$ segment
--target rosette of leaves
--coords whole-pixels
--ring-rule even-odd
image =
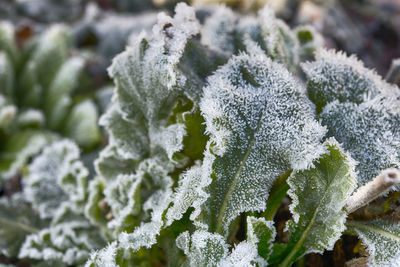
[[[103,247],[106,243],[106,237],[100,235],[98,230],[84,215],[84,208],[88,195],[87,185],[89,172],[79,159],[80,154],[77,145],[68,140],[62,140],[45,147],[42,153],[34,159],[27,169],[27,175],[23,177],[23,191],[15,194],[10,198],[2,197],[0,204],[0,219],[1,229],[0,233],[1,253],[9,257],[17,257],[21,259],[28,259],[33,262],[52,264],[58,266],[83,264],[88,258],[90,251]]]
[[[90,99],[75,99],[73,95],[83,71],[84,59],[79,56],[71,56],[71,36],[67,27],[59,25],[53,26],[39,36],[31,39],[20,48],[17,43],[13,26],[3,21],[0,25],[0,137],[1,141],[0,152],[0,167],[1,179],[6,179],[13,176],[27,161],[30,157],[38,153],[44,145],[63,136],[73,139],[84,149],[91,149],[99,142],[100,136],[97,124],[98,116],[96,107]]]
[[[297,72],[302,44],[312,43],[313,31],[303,28],[307,35],[293,32],[267,9],[261,11],[258,19],[243,18],[222,7],[215,12],[231,13],[233,23],[220,21],[231,17],[210,15],[202,26],[195,17],[195,10],[183,4],[178,4],[174,18],[160,14],[152,35],[140,34],[127,50],[115,58],[109,71],[116,84],[112,105],[99,122],[108,130],[110,137],[108,146],[104,149],[96,163],[98,175],[89,185],[89,202],[85,207],[86,216],[114,241],[104,248],[92,254],[87,266],[128,266],[144,264],[160,264],[198,266],[239,266],[276,264],[282,261],[286,267],[306,254],[331,249],[345,228],[346,213],[343,208],[356,183],[353,160],[333,138],[322,142],[327,130],[316,121],[315,107],[309,99],[303,86],[293,74]],[[290,188],[289,195],[293,200],[291,207],[294,217],[288,228],[292,236],[287,244],[273,244],[276,233],[272,220],[274,214],[264,217],[264,212],[277,207],[268,206],[269,196],[281,199],[272,188],[278,177],[287,178]],[[211,33],[217,24],[234,26],[231,32]],[[245,240],[240,242],[236,239],[237,229],[247,228]],[[245,218],[244,225],[239,218]]]

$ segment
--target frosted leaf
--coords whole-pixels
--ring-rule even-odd
[[[230,9],[224,6],[216,6],[214,11],[211,16],[206,19],[201,31],[201,41],[204,45],[208,46],[212,49],[228,56],[232,55],[236,52],[238,44],[234,43],[242,40],[237,40],[237,28],[236,24],[239,17]]]
[[[263,39],[263,44],[261,47],[265,49],[267,54],[273,59],[283,64],[292,70],[299,62],[299,43],[294,34],[286,24],[281,20],[276,18],[273,10],[268,7],[264,7],[263,9],[259,11],[258,16],[259,24],[261,28],[261,36]]]
[[[303,69],[307,76],[308,80],[307,88],[310,99],[316,104],[319,111],[328,103],[337,100],[340,102],[348,102],[361,103],[367,98],[372,98],[380,93],[384,93],[392,96],[398,89],[382,80],[380,76],[373,71],[366,68],[361,61],[357,60],[355,56],[348,57],[342,52],[337,52],[333,50],[327,50],[321,49],[316,52],[316,62],[309,62],[302,65]]]
[[[178,66],[181,57],[183,53],[188,39],[199,33],[199,24],[195,17],[194,10],[184,4],[179,4],[176,8],[176,14],[174,18],[169,17],[162,13],[158,16],[158,22],[154,27],[152,36],[147,39],[143,33],[136,40],[136,42],[123,53],[114,58],[113,63],[109,70],[110,76],[113,77],[117,84],[117,92],[116,99],[122,111],[128,116],[136,113],[138,108],[150,124],[156,119],[162,117],[164,112],[173,106],[179,93],[178,88],[183,86],[185,82],[185,78],[179,73]]]
[[[364,222],[351,221],[347,222],[348,230],[355,231],[366,247],[369,254],[369,266],[384,267],[400,266],[400,223],[393,223],[377,219],[379,220]]]
[[[171,171],[171,166],[165,166],[156,159],[149,159],[142,162],[138,169],[138,174],[151,179],[151,183],[153,184],[153,192],[144,203],[142,207],[143,211],[150,215],[148,219],[142,220],[141,226],[136,227],[132,233],[121,233],[118,238],[120,244],[119,246],[125,249],[130,249],[135,252],[142,247],[149,248],[158,241],[156,239],[164,225],[163,215],[170,204],[172,196],[172,190],[171,188],[173,183],[172,178],[168,176],[168,172]]]
[[[39,213],[41,218],[50,218],[54,216],[63,202],[68,200],[77,203],[85,201],[88,171],[79,160],[79,149],[73,142],[65,140],[53,144],[45,148],[41,154],[35,158],[28,168],[29,174],[24,181],[24,193],[33,206]]]
[[[204,207],[206,213],[203,217],[212,231],[223,232],[226,236],[230,222],[243,212],[250,211],[261,211],[265,209],[265,203],[272,184],[277,177],[290,169],[305,169],[312,166],[312,161],[324,151],[319,142],[325,133],[325,129],[314,120],[313,105],[307,98],[298,83],[282,65],[273,62],[264,54],[258,54],[249,55],[243,54],[231,58],[230,61],[209,78],[209,84],[204,90],[204,96],[200,105],[211,138],[205,155],[203,171],[208,175],[212,174],[213,182],[209,187],[207,192],[212,192]]]
[[[257,251],[257,247],[253,244],[247,241],[243,241],[234,247],[231,253],[225,258],[221,260],[218,264],[219,267],[239,267],[260,266],[266,266],[266,262],[259,257]]]
[[[193,212],[190,218],[193,220],[197,217],[200,210],[201,205],[205,202],[209,195],[203,189],[212,182],[210,178],[206,173],[203,173],[201,166],[195,165],[183,174],[179,180],[179,184],[174,193],[173,198],[172,206],[168,210],[166,214],[166,220],[167,218],[166,226],[171,225],[173,221],[178,220],[182,218],[184,213],[191,207],[195,207],[195,212]]]
[[[0,128],[4,131],[6,132],[9,131],[11,127],[10,127],[13,123],[18,111],[17,106],[4,103],[2,104],[4,105],[0,105]]]
[[[15,134],[8,138],[7,142],[1,150],[0,161],[1,162],[0,166],[1,176],[3,179],[7,179],[13,176],[23,165],[27,163],[28,159],[33,156],[40,152],[43,147],[49,143],[47,142],[54,140],[56,137],[46,132],[38,131],[34,131],[28,130],[26,131],[21,131]]]
[[[105,266],[110,267],[114,267],[118,266],[116,262],[117,246],[117,242],[115,241],[111,243],[106,247],[98,251],[92,252],[88,261],[86,262],[85,267]]]
[[[183,250],[187,257],[189,262],[188,266],[216,266],[222,259],[227,257],[229,252],[229,245],[225,243],[224,239],[221,235],[214,233],[210,233],[206,231],[195,231],[191,236],[186,232],[184,232],[177,237],[177,244],[179,248]]]
[[[340,103],[337,101],[328,104],[320,115],[322,123],[329,129],[328,135],[333,136],[341,143],[343,144],[343,148],[350,152],[351,156],[360,163],[355,167],[358,172],[358,184],[362,185],[369,181],[379,174],[381,170],[391,167],[400,167],[400,132],[398,126],[400,123],[400,105],[399,101],[379,96],[375,98],[358,105],[354,103]]]
[[[0,253],[8,257],[16,257],[24,240],[27,235],[38,232],[42,228],[46,226],[47,222],[40,219],[36,212],[31,208],[30,203],[26,201],[22,194],[16,193],[9,198],[3,196],[0,200]]]
[[[40,231],[39,233],[28,236],[20,250],[19,258],[28,258],[47,261],[52,260],[60,260],[67,264],[83,264],[89,256],[90,251],[103,246],[104,242],[98,234],[98,229],[94,228],[86,221],[74,221],[72,222],[58,224]]]
[[[65,135],[75,140],[80,147],[88,148],[92,147],[97,143],[98,143],[101,137],[99,128],[97,125],[98,117],[98,113],[97,108],[94,103],[90,100],[86,100],[74,106],[70,112],[67,119],[65,129]]]
[[[187,266],[192,266],[196,267],[205,266],[218,266],[222,267],[235,266],[265,266],[266,262],[260,257],[258,255],[256,246],[250,242],[244,241],[238,244],[229,252],[230,247],[222,236],[218,234],[200,230],[196,230],[191,236],[188,232],[184,232],[179,235],[176,240],[176,245],[184,252],[187,257]]]
[[[247,241],[257,248],[259,254],[264,260],[268,260],[269,257],[272,252],[273,242],[275,240],[276,232],[273,221],[267,221],[263,218],[259,218],[248,216],[247,219],[247,238],[246,236]]]
[[[322,253],[326,249],[333,249],[334,244],[340,237],[342,232],[345,228],[345,220],[347,215],[343,208],[346,203],[347,198],[351,195],[356,185],[356,176],[354,170],[355,163],[349,155],[344,153],[337,142],[333,139],[329,139],[324,144],[327,151],[319,159],[314,162],[314,166],[307,170],[297,171],[293,171],[287,182],[290,188],[288,194],[293,201],[289,208],[293,215],[293,220],[289,222],[289,228],[291,232],[290,238],[285,249],[281,255],[281,264],[287,266],[305,254],[310,253]]]
[[[114,218],[106,226],[111,229],[116,229],[119,231],[125,230],[128,227],[132,227],[132,224],[134,224],[134,217],[138,215],[141,210],[141,204],[140,187],[142,180],[141,174],[134,175],[120,175],[116,177],[115,181],[108,184],[104,191],[105,200],[109,206]]]
[[[84,64],[83,59],[78,57],[73,57],[64,62],[56,74],[49,87],[46,91],[44,102],[44,109],[46,116],[47,120],[46,122],[49,128],[54,129],[59,128],[64,122],[64,120],[69,111],[72,101],[70,95],[73,91],[77,85],[79,76],[81,74]]]
[[[119,153],[120,150],[114,145],[109,145],[101,151],[99,156],[95,163],[96,172],[103,178],[107,180],[113,180],[117,175],[122,174],[130,174],[137,166],[137,161],[135,160],[126,159],[126,153]],[[112,138],[109,140],[112,141]]]
[[[36,47],[30,61],[34,63],[36,68],[37,73],[39,82],[44,88],[48,88],[55,77],[61,66],[67,57],[68,50],[71,44],[71,38],[69,30],[66,26],[58,25],[54,25],[44,32],[37,42]]]
[[[85,216],[89,219],[92,224],[102,227],[106,226],[107,222],[106,218],[108,210],[106,206],[100,204],[104,198],[103,190],[104,192],[105,182],[99,177],[97,177],[89,182],[88,191],[88,196],[84,211]]]

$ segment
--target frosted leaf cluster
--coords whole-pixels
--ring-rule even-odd
[[[24,187],[23,196],[26,200],[39,215],[42,220],[50,222],[48,226],[42,229],[32,230],[25,240],[19,252],[19,257],[49,261],[50,260],[73,264],[84,263],[89,256],[90,251],[102,247],[105,243],[105,238],[98,234],[98,230],[84,215],[84,206],[87,200],[87,179],[89,174],[87,169],[79,159],[80,155],[78,147],[72,142],[68,140],[63,140],[46,147],[40,155],[35,158],[28,168],[28,174],[24,179]]]
[[[399,167],[399,89],[385,82],[353,57],[321,48],[324,42],[311,26],[302,26],[292,30],[268,8],[261,9],[257,16],[240,15],[222,6],[208,9],[193,8],[181,3],[176,6],[175,15],[159,14],[152,31],[133,35],[126,50],[114,58],[109,70],[114,86],[99,93],[101,109],[107,109],[98,122],[107,132],[108,141],[95,160],[94,173],[89,172],[76,144],[69,140],[58,141],[62,135],[70,137],[86,149],[100,137],[96,126],[97,112],[91,101],[73,102],[71,96],[85,63],[79,56],[68,59],[68,32],[62,25],[55,26],[38,39],[22,73],[14,77],[12,65],[18,57],[10,37],[11,25],[0,26],[0,131],[7,134],[6,157],[6,167],[0,166],[0,170],[18,170],[33,156],[41,151],[40,155],[31,160],[23,175],[23,192],[14,196],[12,200],[37,214],[31,224],[22,223],[25,217],[9,212],[0,222],[9,225],[13,218],[22,220],[10,229],[23,229],[18,237],[25,242],[18,248],[8,245],[9,235],[0,229],[1,253],[58,264],[114,267],[115,266],[262,266],[272,265],[289,266],[308,253],[321,253],[332,248],[347,227],[348,233],[357,234],[368,248],[371,265],[381,266],[398,264],[398,225],[383,221],[357,222],[343,209],[352,192],[386,167]],[[286,224],[287,242],[281,244],[282,235],[274,223],[274,217],[285,197],[289,197],[292,217]],[[29,93],[17,103],[10,96],[15,88]],[[0,200],[0,215],[14,207],[9,200]],[[39,66],[51,66],[47,72]],[[111,91],[112,103],[106,103]],[[43,99],[37,97],[44,89]]]
[[[340,237],[345,227],[344,223],[347,215],[343,208],[347,199],[355,189],[356,185],[355,163],[349,155],[345,153],[338,143],[333,139],[328,139],[324,144],[327,152],[315,162],[315,166],[307,170],[293,171],[288,179],[289,189],[288,194],[293,201],[289,207],[293,215],[293,220],[289,222],[288,227],[291,233],[289,241],[281,255],[284,263],[293,262],[305,254],[310,253],[321,253],[326,249],[333,249],[334,244]],[[293,249],[297,246],[302,247],[298,251]]]
[[[75,90],[78,86],[85,64],[84,58],[77,53],[73,57],[69,56],[72,44],[70,30],[64,25],[54,25],[25,44],[21,48],[16,44],[14,27],[6,22],[0,22],[0,129],[2,138],[4,142],[0,149],[0,158],[2,163],[0,167],[1,180],[10,178],[17,174],[33,155],[37,155],[46,144],[63,136],[73,139],[83,148],[91,148],[98,143],[100,136],[99,128],[97,124],[98,116],[97,109],[91,100],[75,103],[72,98]]]
[[[371,70],[364,67],[362,63],[353,56],[349,57],[342,53],[329,50],[320,50],[317,54],[317,61],[303,64],[303,68],[308,78],[307,89],[310,97],[321,111],[319,115],[322,124],[328,127],[328,136],[334,136],[352,156],[359,163],[356,169],[359,173],[358,182],[361,186],[376,176],[381,170],[391,167],[399,167],[399,156],[400,132],[398,128],[399,122],[400,91],[398,87],[387,83],[379,76]]]

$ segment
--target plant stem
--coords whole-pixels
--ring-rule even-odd
[[[262,214],[263,217],[267,220],[273,220],[281,204],[283,199],[286,195],[289,188],[289,186],[286,182],[287,178],[291,175],[292,170],[290,170],[285,173],[278,177],[278,178],[274,183],[271,189],[271,191],[267,201],[266,209]]]

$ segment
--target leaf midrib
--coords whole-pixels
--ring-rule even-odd
[[[303,245],[308,235],[308,234],[312,227],[323,202],[327,195],[327,193],[330,189],[330,188],[333,183],[337,178],[338,174],[347,166],[343,163],[342,165],[335,174],[333,178],[327,186],[325,191],[309,223],[308,223],[306,228],[301,235],[300,239],[299,240],[288,255],[284,260],[279,266],[283,267],[284,266],[289,266],[291,263],[292,259],[297,252]],[[318,171],[319,175],[318,176],[320,179],[320,172]]]
[[[346,224],[350,226],[363,229],[369,231],[377,233],[387,238],[397,240],[395,241],[400,242],[400,237],[393,234],[389,232],[375,226],[365,224],[361,222],[353,221],[348,221]]]
[[[226,208],[228,204],[230,198],[238,182],[238,179],[249,156],[256,139],[256,133],[260,130],[262,122],[262,118],[264,117],[264,113],[265,109],[263,109],[263,111],[259,117],[255,131],[253,131],[252,137],[247,148],[245,153],[232,180],[232,182],[226,194],[223,202],[220,208],[218,215],[216,228],[216,232],[222,234],[222,221],[226,211]]]

